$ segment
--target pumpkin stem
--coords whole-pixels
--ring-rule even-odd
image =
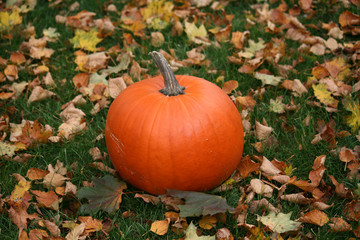
[[[179,84],[176,78],[174,73],[171,68],[169,64],[162,54],[158,52],[154,51],[149,53],[155,63],[159,69],[164,79],[164,88],[158,91],[167,96],[176,96],[181,94],[185,94],[184,89],[186,88]]]

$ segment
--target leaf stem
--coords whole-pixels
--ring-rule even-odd
[[[169,64],[165,58],[161,53],[154,51],[149,53],[155,63],[159,69],[164,79],[164,88],[158,91],[167,96],[175,96],[183,94],[185,94],[185,90],[184,92],[185,87],[181,86],[178,82],[173,71],[172,70]]]

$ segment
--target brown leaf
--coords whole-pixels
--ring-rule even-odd
[[[27,207],[24,205],[26,204],[21,204],[20,206],[14,207],[11,206],[8,211],[9,217],[14,224],[18,227],[20,233],[23,229],[27,229],[28,220],[32,220],[38,218],[38,214],[34,213],[32,214],[28,214],[27,211]]]
[[[97,219],[94,219],[90,216],[79,216],[78,219],[81,223],[85,223],[85,227],[84,234],[87,235],[92,232],[94,232],[101,231],[103,226],[101,221]]]
[[[289,184],[290,184],[294,185],[307,192],[312,192],[315,188],[316,187],[312,185],[312,184],[307,181],[303,180],[297,180],[297,178],[298,177],[294,176],[289,180]]]
[[[222,89],[226,94],[231,94],[232,92],[233,91],[237,89],[238,87],[238,81],[232,80],[228,81],[226,81],[223,86]]]
[[[29,103],[43,100],[51,97],[55,95],[57,95],[56,94],[48,90],[44,89],[40,86],[36,86],[33,90],[31,94],[28,99],[27,103]]]
[[[26,61],[26,60],[25,56],[21,53],[17,52],[12,52],[10,57],[10,61],[15,64],[18,65],[20,65]]]
[[[331,218],[331,223],[328,224],[331,229],[332,232],[342,232],[351,231],[352,229],[351,225],[344,220],[340,217],[335,217]]]
[[[260,170],[264,173],[268,175],[277,175],[281,173],[282,171],[275,166],[264,156],[263,155],[261,166],[260,165]]]
[[[41,229],[32,229],[31,231],[30,229],[29,235],[29,239],[32,240],[46,239],[50,237],[49,236],[47,232],[45,230]]]
[[[236,96],[236,101],[241,105],[243,109],[253,109],[256,104],[256,101],[250,96],[238,96],[237,98]]]
[[[117,78],[110,78],[108,82],[109,82],[109,95],[113,98],[115,99],[126,87],[126,84],[122,76]]]
[[[162,33],[160,32],[151,32],[151,42],[152,46],[157,47],[157,48],[162,46],[164,44],[165,40],[165,39]]]
[[[234,238],[229,229],[227,228],[220,228],[222,229],[218,229],[215,235],[216,237],[216,239],[223,240],[234,240]]]
[[[215,216],[211,216],[208,215],[204,216],[199,220],[199,225],[202,229],[209,230],[216,227],[217,219]]]
[[[85,223],[82,223],[76,226],[76,227],[72,229],[72,231],[67,234],[65,238],[67,239],[65,240],[76,240],[83,239],[79,237],[84,233],[84,232],[86,225]]]
[[[305,11],[310,9],[312,5],[312,0],[299,0],[298,2],[302,10],[306,10]]]
[[[304,194],[306,193],[302,192],[301,193],[287,194],[281,196],[280,198],[283,200],[284,200],[299,204],[306,205],[312,202],[312,199],[310,199],[304,196]]]
[[[38,190],[31,190],[31,193],[34,194],[38,203],[39,207],[43,207],[51,209],[56,211],[59,210],[59,198],[54,191],[45,192]]]
[[[169,226],[169,222],[166,218],[166,220],[162,220],[153,222],[151,225],[150,231],[151,231],[161,236],[166,234],[168,230]]]
[[[263,198],[261,200],[257,200],[253,201],[250,202],[249,212],[253,213],[260,209],[264,208],[272,212],[279,213],[280,211],[280,210],[272,205],[267,199]]]
[[[338,182],[332,175],[328,175],[328,176],[332,182],[335,187],[335,191],[337,195],[343,198],[351,197],[352,194],[351,193],[348,188],[346,188],[344,183],[338,183]]]
[[[342,149],[339,154],[339,159],[343,162],[347,163],[353,161],[357,160],[356,159],[353,153],[350,149],[344,148],[346,149]]]
[[[27,172],[26,177],[32,181],[35,180],[39,180],[44,178],[49,172],[49,171],[36,168],[29,168]]]
[[[246,178],[249,174],[260,169],[260,164],[252,161],[249,156],[244,156],[246,157],[242,157],[237,167],[237,170],[240,174],[242,178]]]
[[[325,213],[319,210],[316,210],[316,209],[309,212],[308,212],[298,219],[296,220],[305,223],[313,224],[315,225],[322,226],[326,224],[329,220],[329,219]]]
[[[232,32],[232,36],[231,43],[234,44],[235,48],[239,50],[243,49],[245,40],[247,36],[248,36],[250,32],[248,31],[243,32],[235,31],[236,32]]]
[[[262,124],[257,121],[255,121],[256,135],[257,139],[260,140],[266,140],[270,135],[273,130],[274,129],[268,126],[266,126]]]
[[[63,176],[63,175],[53,172],[49,172],[44,178],[43,182],[44,186],[48,188],[51,187],[58,187],[62,186],[65,182],[67,180],[69,180],[69,178]]]
[[[273,188],[265,183],[259,179],[252,179],[250,182],[250,186],[253,192],[254,191],[256,193],[270,198],[271,197],[273,192]]]
[[[47,143],[50,136],[52,136],[52,131],[50,130],[45,128],[42,124],[37,121],[39,120],[35,120],[32,124],[28,121],[25,122],[24,126],[21,130],[21,135],[17,136],[16,137],[16,141],[19,142],[23,143],[28,147],[36,146],[40,143]]]
[[[109,167],[102,162],[91,162],[93,163],[89,163],[89,167],[90,166],[94,168],[102,171],[107,172],[113,175],[116,175],[116,170],[114,169]]]
[[[4,73],[6,76],[10,81],[14,81],[14,80],[18,79],[18,69],[16,65],[7,65],[5,69],[4,68]]]
[[[161,200],[157,197],[152,195],[146,194],[142,194],[136,193],[134,197],[136,198],[140,198],[144,200],[147,203],[151,202],[154,205],[158,204],[160,201]]]
[[[339,22],[341,26],[342,27],[346,27],[360,24],[360,16],[353,13],[347,10],[346,10],[340,15],[339,20]]]
[[[60,236],[61,232],[61,231],[58,225],[53,222],[52,222],[48,220],[42,220],[42,221],[47,229],[50,233],[52,237],[56,237]]]
[[[74,84],[77,88],[85,87],[88,86],[89,81],[90,77],[90,74],[88,73],[79,73],[75,75],[72,80]]]

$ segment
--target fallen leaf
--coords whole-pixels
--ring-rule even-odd
[[[154,205],[158,204],[160,201],[161,200],[157,197],[152,195],[146,194],[142,194],[136,193],[134,197],[136,198],[140,198],[144,200],[147,203],[151,202]]]
[[[341,26],[342,27],[346,27],[360,24],[360,16],[353,13],[347,10],[345,10],[339,17],[339,22]]]
[[[242,157],[237,167],[237,170],[240,174],[242,178],[246,178],[249,174],[255,171],[261,170],[260,169],[260,164],[255,162],[251,160],[249,156],[244,156],[246,157]]]
[[[282,77],[281,76],[277,76],[277,77],[273,75],[264,74],[257,72],[254,75],[254,77],[262,81],[262,86],[268,85],[277,86],[278,86],[281,81],[282,81]]]
[[[217,219],[215,216],[211,216],[208,215],[204,216],[199,220],[199,225],[202,229],[209,230],[216,227]]]
[[[271,197],[273,192],[273,188],[265,183],[259,179],[252,179],[250,182],[250,184],[251,190],[258,194],[262,195],[269,198]]]
[[[204,193],[200,192],[185,191],[175,190],[167,190],[167,195],[173,196],[185,199],[185,205],[177,205],[180,211],[180,217],[185,217],[205,215],[214,215],[218,213],[223,213],[227,211],[232,212],[235,210],[227,204],[226,199],[219,196]]]
[[[36,196],[35,197],[38,203],[38,206],[41,207],[45,207],[56,211],[59,210],[59,206],[60,200],[56,193],[52,191],[45,192],[38,190],[31,190],[31,193]]]
[[[65,240],[79,240],[84,238],[81,238],[81,236],[83,233],[85,229],[86,225],[85,223],[80,223],[82,224],[79,224],[67,234],[65,238],[67,239]]]
[[[228,81],[226,81],[223,86],[222,89],[226,94],[231,94],[232,92],[233,91],[237,89],[238,87],[238,81],[232,80]]]
[[[96,45],[102,41],[102,39],[97,37],[98,33],[99,32],[95,29],[91,29],[91,30],[87,32],[83,30],[79,29],[77,29],[76,28],[75,35],[70,41],[73,45],[74,48],[79,48],[93,52],[96,51]]]
[[[266,140],[270,135],[273,131],[273,128],[272,128],[268,126],[263,125],[257,121],[255,121],[256,135],[257,139],[260,140]]]
[[[102,221],[101,221],[90,216],[79,216],[78,219],[81,223],[85,223],[85,227],[84,234],[87,235],[90,233],[94,232],[101,231],[103,227]]]
[[[215,236],[200,236],[200,238],[197,234],[195,225],[191,222],[187,229],[186,228],[185,235],[185,240],[215,240]]]
[[[316,209],[306,213],[298,219],[296,220],[304,223],[315,224],[313,225],[324,226],[329,220],[329,219],[325,213],[319,210],[316,210]]]
[[[190,23],[186,21],[185,22],[185,31],[190,41],[191,41],[197,44],[207,43],[207,31],[204,25],[202,24],[198,27],[194,24],[196,23]]]
[[[26,177],[32,181],[35,180],[40,180],[44,178],[49,172],[49,171],[36,168],[29,168],[27,172]]]
[[[336,100],[332,97],[330,92],[327,89],[325,84],[316,84],[318,85],[313,85],[312,88],[313,88],[315,97],[322,103],[326,105],[330,105],[334,104]]]
[[[332,223],[330,223],[328,224],[332,232],[342,232],[351,231],[352,229],[351,225],[344,220],[340,217],[334,217],[330,219]]]
[[[44,89],[40,86],[36,86],[33,90],[29,98],[28,99],[27,103],[30,103],[40,101],[51,97],[56,95],[56,94],[48,90]]]
[[[280,233],[284,233],[292,231],[296,231],[301,226],[301,222],[296,222],[290,219],[292,213],[290,212],[286,214],[282,213],[280,213],[276,214],[275,212],[271,212],[266,216],[264,216],[258,217],[258,221],[260,220],[263,224],[270,228],[273,232]]]
[[[93,177],[92,180],[94,183],[94,187],[84,187],[79,190],[77,195],[80,199],[84,198],[88,199],[89,203],[81,205],[81,211],[86,213],[97,212],[100,210],[104,210],[110,214],[114,214],[117,209],[119,209],[122,198],[123,190],[127,188],[125,182],[120,181],[116,178],[106,174],[103,178],[97,178]]]
[[[160,220],[152,223],[151,226],[150,231],[155,233],[156,234],[161,236],[166,234],[168,230],[169,226],[169,221],[167,220]]]
[[[351,127],[353,132],[357,131],[358,128],[359,130],[360,124],[360,106],[359,102],[356,101],[349,97],[348,97],[343,100],[343,103],[344,107],[347,111],[351,112],[351,114],[344,117],[344,119],[347,124],[347,125]]]

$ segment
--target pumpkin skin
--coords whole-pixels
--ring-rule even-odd
[[[133,84],[120,93],[111,105],[108,112],[105,130],[105,136],[109,156],[115,168],[123,179],[132,185],[154,195],[166,193],[166,189],[173,189],[193,191],[204,191],[209,190],[219,185],[231,175],[237,166],[242,156],[244,140],[242,121],[239,113],[229,97],[216,85],[206,80],[191,76],[177,75],[176,78],[181,86],[185,86],[185,94],[174,96],[166,96],[158,91],[164,87],[164,80],[162,76],[153,77]]]

